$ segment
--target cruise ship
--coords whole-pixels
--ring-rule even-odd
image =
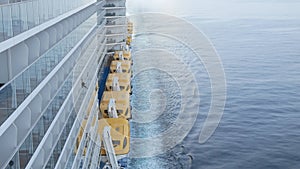
[[[130,80],[131,76],[130,68],[131,64],[130,48],[132,29],[132,24],[126,19],[126,0],[0,0],[0,137],[0,168],[8,169],[75,168],[126,168],[126,159],[129,149],[129,135],[130,103],[129,99],[131,90]],[[125,101],[119,101],[124,95]],[[118,132],[122,126],[122,134]]]

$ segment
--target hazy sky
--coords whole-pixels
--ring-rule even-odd
[[[225,0],[161,0],[147,0],[149,1],[141,0],[127,0],[128,14],[135,14],[141,12],[161,12],[175,15],[184,16],[188,15],[193,16],[213,18],[221,18],[225,17],[234,18],[294,18],[300,18],[300,0]]]

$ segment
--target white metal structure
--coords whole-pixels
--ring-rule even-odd
[[[115,50],[121,50],[121,46],[126,44],[127,28],[126,12],[126,8],[125,3],[126,5],[126,0],[106,0],[106,4],[102,7],[106,10],[105,16],[104,16],[106,20],[106,26],[104,27],[108,28],[106,34],[107,38],[107,42],[108,52],[112,52]]]
[[[109,126],[105,126],[103,132],[103,142],[106,152],[106,156],[107,156],[109,161],[106,164],[104,168],[107,169],[111,169],[109,168],[115,169],[119,169],[120,167],[118,165],[117,157],[116,157],[110,133],[111,128]]]
[[[118,118],[116,107],[116,103],[115,99],[111,98],[108,105],[108,112],[109,118]]]
[[[126,45],[125,48],[126,51],[129,51],[130,50],[128,45]]]
[[[119,60],[124,60],[123,51],[119,51]],[[121,46],[121,48],[122,48],[122,47]]]
[[[112,86],[112,91],[121,91],[120,88],[119,82],[119,78],[117,77],[113,77]]]
[[[116,67],[116,73],[123,73],[122,69],[122,65],[121,62],[117,62]]]

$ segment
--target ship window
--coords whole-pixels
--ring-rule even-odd
[[[118,140],[112,140],[113,146],[116,147],[119,145],[120,145],[120,141]]]
[[[123,148],[124,150],[127,145],[127,137],[125,137],[123,143]]]

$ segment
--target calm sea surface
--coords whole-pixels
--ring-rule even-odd
[[[231,0],[227,1],[213,0],[208,2],[201,0],[185,0],[177,3],[178,0],[155,0],[151,1],[129,0],[128,5],[128,14],[137,14],[145,12],[160,12],[169,14],[185,19],[201,30],[212,42],[219,54],[223,64],[227,83],[227,98],[223,116],[218,128],[210,139],[204,144],[198,144],[199,134],[208,112],[211,100],[210,81],[202,63],[194,60],[195,56],[185,47],[165,37],[158,37],[154,35],[145,35],[135,37],[133,45],[134,71],[132,104],[134,109],[133,113],[138,113],[142,110],[150,109],[150,104],[159,104],[161,100],[165,101],[165,105],[156,120],[146,123],[131,122],[131,138],[147,138],[152,137],[172,126],[180,110],[180,92],[176,83],[169,74],[155,70],[140,71],[144,63],[137,59],[136,53],[140,50],[147,48],[157,48],[166,50],[182,56],[185,63],[189,65],[191,71],[195,74],[201,98],[200,110],[195,123],[192,129],[182,142],[172,149],[160,155],[144,158],[131,158],[129,164],[130,168],[148,168],[163,169],[172,168],[217,169],[221,168],[230,169],[248,168],[273,169],[279,168],[300,169],[300,9],[300,2],[295,0],[267,0],[263,2],[256,0]],[[148,149],[157,145],[145,145]],[[161,107],[153,107],[159,111]],[[148,151],[147,148],[139,151]],[[151,89],[157,89],[154,93]]]

